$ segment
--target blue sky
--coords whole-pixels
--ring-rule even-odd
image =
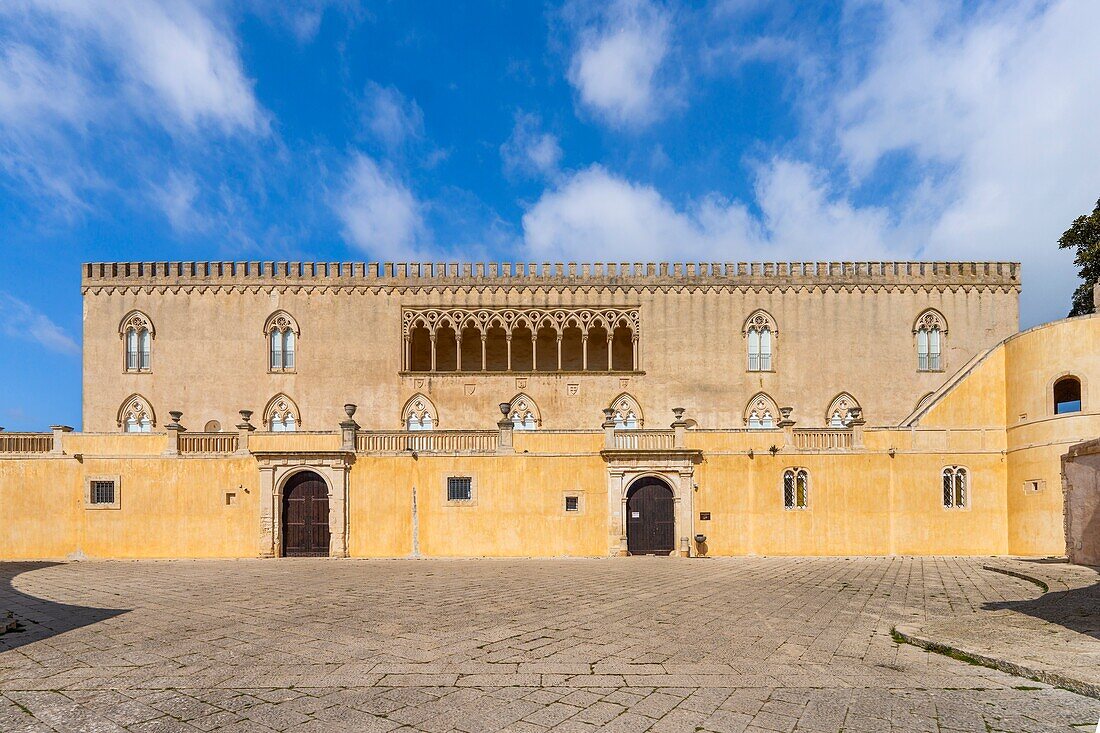
[[[0,383],[0,424],[11,430],[80,423],[80,262],[108,260],[323,260],[682,261],[906,259],[1018,260],[1024,262],[1023,326],[1065,316],[1075,281],[1070,255],[1055,249],[1059,234],[1100,197],[1100,48],[1083,29],[1100,28],[1100,4],[1091,0],[968,2],[654,2],[351,2],[9,0],[0,7]]]

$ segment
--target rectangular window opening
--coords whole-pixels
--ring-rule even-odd
[[[91,482],[91,489],[90,504],[113,504],[115,501],[115,482],[106,480],[96,480]]]
[[[447,482],[447,501],[472,501],[472,477],[448,477]]]
[[[565,511],[570,512],[579,512],[579,496],[565,496]]]

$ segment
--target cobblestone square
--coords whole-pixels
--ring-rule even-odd
[[[691,731],[868,731],[1072,731],[1093,733],[1100,713],[1100,701],[895,642],[891,629],[1035,598],[1039,590],[1026,580],[984,569],[982,558],[764,558],[712,559],[633,558],[609,560],[327,560],[164,561],[1,564],[0,608],[14,612],[25,628],[0,636],[0,731],[178,732],[183,731]]]

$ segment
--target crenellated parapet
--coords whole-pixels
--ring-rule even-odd
[[[754,262],[722,263],[446,263],[283,262],[247,261],[239,262],[137,262],[85,263],[81,274],[84,293],[153,288],[191,291],[201,289],[274,288],[351,290],[474,287],[543,288],[688,288],[801,289],[990,288],[1008,291],[1020,288],[1020,264],[1012,262]]]

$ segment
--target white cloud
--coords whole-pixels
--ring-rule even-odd
[[[1024,261],[1023,319],[1026,324],[1064,316],[1075,281],[1069,253],[1056,250],[1056,239],[1075,217],[1090,210],[1100,189],[1100,137],[1095,130],[1100,113],[1100,51],[1082,37],[1083,29],[1100,28],[1100,4],[1084,0],[1044,3],[1022,1],[944,8],[930,3],[882,5],[882,23],[862,67],[866,69],[837,100],[839,122],[836,134],[844,161],[855,180],[864,180],[887,155],[898,150],[913,156],[928,179],[912,191],[907,217],[921,211],[927,191],[937,191],[936,199],[912,225],[928,228],[923,257],[951,259],[1013,259]]]
[[[505,173],[509,175],[520,174],[536,176],[552,176],[557,173],[562,153],[557,137],[541,130],[541,121],[537,115],[519,112],[516,116],[512,134],[505,143],[501,145],[500,152]]]
[[[9,294],[0,292],[0,330],[9,337],[36,342],[48,350],[67,355],[78,354],[80,350],[75,341],[61,328],[42,313],[23,301]]]
[[[426,230],[422,214],[422,206],[408,188],[392,174],[384,170],[371,157],[358,153],[353,158],[346,175],[343,188],[332,204],[344,227],[344,235],[349,243],[379,259],[400,260],[411,258],[424,241]]]
[[[669,51],[671,24],[668,13],[648,0],[618,0],[598,16],[580,19],[577,46],[572,58],[568,75],[569,80],[577,90],[582,104],[610,124],[620,127],[641,126],[658,118],[669,101],[673,90],[660,84],[659,71]]]
[[[414,100],[409,100],[396,89],[392,87],[385,87],[370,81],[366,87],[363,105],[363,122],[368,131],[375,137],[389,147],[396,148],[409,139],[421,137],[423,131],[423,117],[422,112]]]
[[[253,94],[251,82],[245,74],[233,34],[225,26],[226,21],[203,2],[150,3],[137,0],[114,0],[109,3],[88,3],[75,0],[29,0],[6,5],[0,12],[9,25],[9,34],[20,39],[34,39],[39,49],[38,93],[51,93],[54,79],[79,79],[84,87],[95,90],[95,95],[83,94],[84,102],[110,108],[117,92],[127,107],[157,119],[168,128],[213,124],[227,130],[261,130],[267,121]],[[96,68],[99,62],[107,66],[107,74]]]
[[[629,182],[597,165],[576,173],[540,198],[523,216],[524,239],[535,259],[561,259],[573,261],[726,261],[799,258],[870,259],[888,257],[892,231],[885,211],[878,209],[860,209],[832,194],[819,173],[806,164],[777,159],[757,169],[756,200],[762,215],[754,216],[742,202],[732,202],[714,194],[677,208],[652,187]]]

